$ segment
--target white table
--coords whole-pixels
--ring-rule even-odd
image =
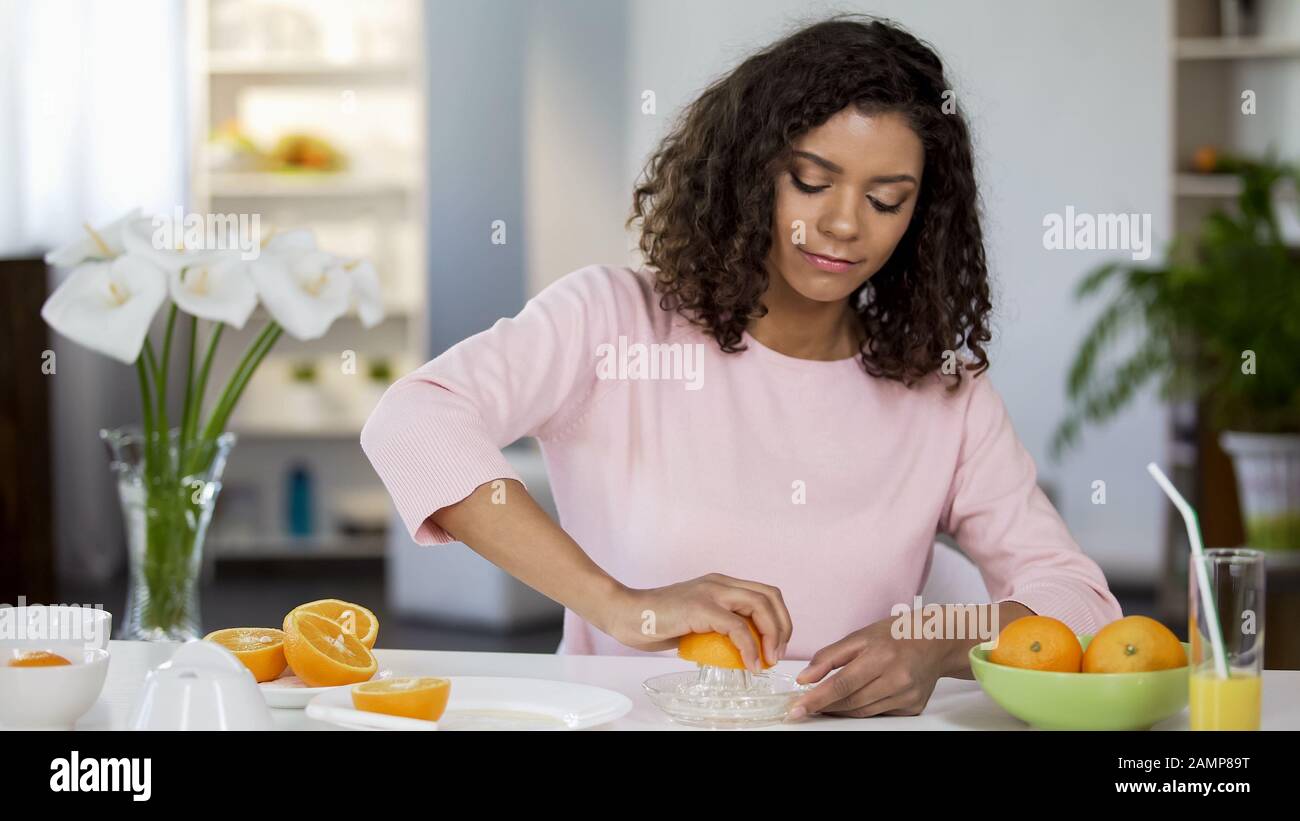
[[[645,698],[640,683],[651,676],[683,669],[683,662],[670,657],[634,657],[375,649],[380,665],[399,675],[467,676],[505,676],[568,680],[602,687],[628,695],[634,706],[628,715],[602,729],[661,730],[694,730],[672,722]],[[817,716],[795,723],[769,726],[769,730],[1009,730],[1029,728],[986,697],[975,681],[942,678],[923,714],[915,717],[879,717],[860,719]],[[178,644],[117,641],[110,642],[110,668],[99,702],[75,725],[79,730],[125,729],[132,702],[149,670],[171,657]],[[1266,730],[1300,730],[1300,671],[1264,671],[1262,728]],[[307,718],[302,710],[271,709],[277,730],[316,730],[341,728]],[[1154,729],[1188,729],[1188,717],[1186,710]],[[776,669],[793,676],[805,665],[800,661],[781,661]]]

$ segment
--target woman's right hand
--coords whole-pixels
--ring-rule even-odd
[[[654,651],[674,648],[681,637],[690,633],[718,632],[728,636],[739,650],[746,666],[756,672],[760,670],[759,649],[744,617],[751,617],[761,637],[766,658],[773,664],[783,656],[793,630],[791,618],[779,590],[772,586],[715,573],[659,588],[641,589],[624,588],[611,599],[606,612],[604,631],[623,644],[639,650]]]

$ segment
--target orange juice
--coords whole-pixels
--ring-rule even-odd
[[[1228,679],[1219,678],[1212,672],[1198,672],[1190,676],[1190,726],[1192,730],[1258,730],[1260,726],[1261,704],[1261,676],[1235,673]]]

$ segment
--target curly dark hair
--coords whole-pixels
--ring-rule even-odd
[[[867,116],[895,112],[903,114],[924,145],[923,181],[911,223],[889,260],[849,298],[862,325],[861,365],[870,375],[896,380],[909,387],[944,366],[946,352],[970,351],[949,389],[960,387],[963,370],[987,370],[988,317],[991,307],[970,134],[953,101],[940,59],[929,47],[891,21],[857,15],[838,15],[801,29],[752,56],[712,84],[684,110],[648,162],[634,191],[629,227],[641,220],[640,248],[646,263],[654,272],[662,309],[676,312],[707,331],[727,354],[745,350],[740,341],[749,320],[767,313],[760,300],[769,285],[765,261],[771,248],[776,176],[796,139],[851,105]]]

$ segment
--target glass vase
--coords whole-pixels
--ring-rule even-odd
[[[109,451],[111,469],[116,477],[128,545],[128,590],[124,617],[118,620],[118,639],[157,641],[184,641],[202,637],[199,591],[204,538],[221,488],[221,477],[236,436],[227,432],[214,439],[183,442],[178,430],[146,436],[137,427],[99,431]]]

